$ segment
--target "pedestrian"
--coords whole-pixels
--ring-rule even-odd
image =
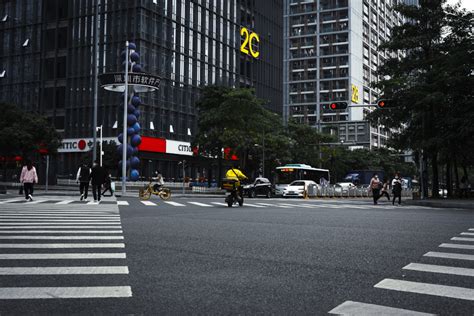
[[[383,196],[386,196],[388,200],[389,201],[390,201],[389,190],[389,181],[388,179],[384,179],[383,184],[380,195],[379,199],[380,198]]]
[[[400,207],[401,203],[402,184],[403,183],[398,172],[397,174],[396,172],[395,177],[392,181],[392,190],[393,196],[392,205],[396,204],[395,203],[396,198],[398,198],[398,204]]]
[[[20,182],[23,184],[24,188],[25,199],[28,201],[33,201],[33,197],[32,197],[34,189],[34,183],[38,183],[38,179],[36,170],[34,166],[32,164],[31,160],[27,160],[25,166],[23,166],[22,171],[20,177]]]
[[[99,165],[97,160],[95,160],[92,169],[91,168],[90,178],[92,186],[92,190],[94,199],[94,203],[99,203],[101,199],[101,187],[102,185],[105,181],[105,175],[106,177],[105,169],[101,166]]]
[[[108,191],[110,191],[110,196],[113,196],[114,192],[112,186],[111,174],[108,174],[106,171],[105,175],[106,174],[104,186],[104,191],[102,193],[103,196],[105,196],[105,193]]]
[[[89,185],[91,170],[88,165],[84,162],[79,168],[77,172],[76,178],[76,182],[79,183],[80,194],[81,194],[80,198],[81,202],[82,200],[87,201]]]
[[[372,192],[374,205],[377,205],[377,201],[379,197],[380,191],[381,183],[379,179],[377,174],[373,174],[373,176],[370,182],[370,186],[369,184],[370,189]]]
[[[470,185],[468,179],[466,175],[465,175],[461,178],[459,186],[460,192],[460,198],[466,197],[467,198],[468,198]]]

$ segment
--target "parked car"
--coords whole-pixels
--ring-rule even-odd
[[[259,195],[266,196],[264,197],[270,198],[272,195],[272,186],[270,181],[266,178],[256,178],[254,182],[250,184],[246,185],[243,186],[244,194],[245,195],[246,195],[250,198],[254,198]]]
[[[308,186],[311,185],[315,185],[319,190],[320,186],[317,183],[311,180],[297,180],[292,182],[284,189],[283,193],[283,197],[304,197],[304,192],[306,188],[307,191]]]
[[[350,188],[351,189],[356,188],[356,186],[351,182],[340,182],[335,184],[335,188],[334,189],[336,193],[341,194],[347,194]]]

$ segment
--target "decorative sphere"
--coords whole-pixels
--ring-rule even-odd
[[[136,44],[132,42],[129,42],[129,50],[136,50]]]
[[[135,131],[133,127],[128,127],[127,130],[127,135],[130,136],[134,135],[135,133]]]
[[[119,143],[123,143],[123,133],[120,133],[117,138],[119,142]]]
[[[136,109],[134,105],[130,104],[128,104],[127,107],[128,114],[133,114],[133,113]]]
[[[136,52],[132,52],[130,55],[130,59],[134,62],[138,62],[139,60],[139,54]]]
[[[131,103],[136,107],[137,107],[141,104],[141,100],[139,96],[134,95],[132,98]]]
[[[137,181],[139,178],[139,174],[138,170],[134,169],[132,169],[130,173],[130,179],[133,181]]]
[[[140,160],[139,158],[134,156],[130,160],[130,164],[133,169],[135,169],[139,168],[140,164]]]
[[[133,126],[137,121],[137,119],[135,115],[131,114],[130,113],[127,117],[127,122],[128,126]]]
[[[137,121],[133,126],[134,132],[137,134],[139,134],[141,129],[141,127],[139,123]]]
[[[126,169],[129,169],[130,167],[130,159],[127,159],[126,162]],[[121,171],[122,167],[122,160],[120,160],[118,164],[119,167],[119,171]]]
[[[132,156],[134,151],[132,146],[131,145],[127,145],[127,157],[131,157]]]
[[[131,143],[133,147],[138,147],[140,144],[141,143],[141,139],[140,135],[136,134],[131,138]]]
[[[132,70],[133,72],[138,73],[142,72],[142,68],[140,64],[135,64],[134,66],[133,64]]]
[[[138,119],[140,115],[140,112],[137,108],[133,113],[137,118]]]

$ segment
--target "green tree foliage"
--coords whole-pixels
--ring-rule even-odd
[[[422,0],[419,7],[400,5],[394,8],[408,18],[408,22],[393,29],[391,39],[379,47],[393,54],[379,70],[379,74],[382,79],[375,86],[382,91],[385,98],[391,99],[400,107],[375,111],[369,115],[369,120],[374,124],[379,124],[399,130],[393,135],[392,144],[395,148],[422,151],[429,160],[432,167],[433,183],[433,196],[438,195],[438,159],[442,154],[461,155],[464,148],[473,141],[473,110],[472,106],[473,80],[471,72],[473,63],[472,14],[455,7],[442,8],[445,0]],[[403,57],[397,57],[400,52]]]
[[[24,111],[16,106],[4,103],[0,103],[0,137],[0,154],[4,156],[12,156],[17,155],[24,156],[33,155],[37,153],[39,149],[47,149],[50,154],[55,154],[60,144],[61,139],[60,136],[51,124],[43,117],[35,113]]]

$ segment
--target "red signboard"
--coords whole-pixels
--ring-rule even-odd
[[[141,139],[141,143],[138,147],[139,151],[153,152],[160,153],[166,153],[166,140],[162,138],[158,138],[152,137],[142,136]]]

